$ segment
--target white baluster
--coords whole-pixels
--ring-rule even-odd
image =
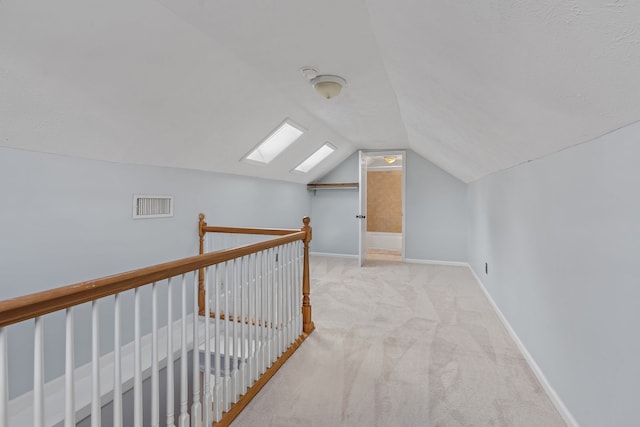
[[[298,314],[298,318],[301,320],[297,323],[299,324],[298,335],[302,335],[302,331],[304,330],[302,314],[302,301],[304,296],[302,294],[302,283],[304,275],[304,243],[300,241],[298,243],[298,308],[299,306]]]
[[[257,252],[254,257],[254,275],[255,279],[254,286],[254,302],[253,315],[256,320],[254,336],[255,358],[255,367],[253,379],[254,383],[260,375],[260,320],[260,267],[260,252]]]
[[[0,327],[0,427],[8,427],[8,382],[8,359],[7,336],[7,329],[4,327]]]
[[[225,279],[223,288],[225,297],[224,305],[225,307],[224,313],[225,317],[224,324],[224,355],[225,359],[224,368],[224,388],[223,392],[224,400],[224,410],[228,411],[231,405],[230,398],[230,340],[230,327],[231,323],[229,309],[229,285],[232,275],[230,272],[230,263],[228,260],[225,264]]]
[[[293,242],[292,251],[292,258],[293,266],[292,270],[293,274],[292,285],[292,290],[293,294],[292,299],[292,320],[293,340],[297,340],[299,335],[298,318],[298,313],[301,309],[300,307],[300,303],[298,300],[298,290],[301,286],[301,281],[299,281],[298,272],[298,241]]]
[[[209,272],[209,268],[205,272],[204,295],[205,305],[204,309],[205,335],[204,363],[203,386],[204,390],[203,405],[203,421],[205,426],[210,426],[212,422],[211,418],[212,400],[211,393],[210,374],[211,370],[210,363],[211,357],[210,334],[210,321],[211,317],[210,313]],[[199,349],[194,349],[194,351],[199,351]]]
[[[263,299],[264,303],[264,309],[263,314],[265,323],[264,326],[265,351],[264,360],[264,367],[265,371],[271,366],[271,311],[272,313],[271,300],[272,296],[271,289],[271,251],[270,249],[264,252],[264,268],[263,272],[264,280],[264,295]]]
[[[275,341],[274,341],[276,330],[276,298],[276,268],[274,250],[270,249],[270,254],[268,259],[269,275],[269,298],[268,302],[269,318],[269,354],[268,367],[270,367],[275,360]]]
[[[295,333],[294,321],[295,317],[295,283],[295,265],[294,250],[295,244],[291,243],[289,246],[289,290],[290,300],[289,314],[290,318],[289,323],[289,343],[291,344],[296,340]]]
[[[122,427],[123,420],[122,403],[122,390],[121,367],[121,304],[120,295],[119,293],[115,295],[114,306],[114,378],[113,407],[113,419],[114,427]]]
[[[166,366],[166,423],[167,427],[175,427],[174,406],[174,390],[173,347],[173,293],[172,278],[169,277],[167,289],[167,343]]]
[[[249,261],[247,267],[249,280],[248,293],[248,316],[249,320],[248,327],[249,357],[248,370],[248,379],[247,386],[250,387],[255,380],[255,375],[256,369],[255,365],[256,359],[256,333],[257,321],[255,305],[256,300],[255,295],[255,288],[256,284],[255,275],[255,263],[257,254],[255,253],[249,256]]]
[[[255,317],[256,321],[255,338],[255,347],[256,351],[255,358],[255,371],[254,382],[259,377],[261,370],[261,357],[262,351],[261,336],[262,324],[263,320],[261,314],[261,275],[260,271],[261,259],[261,252],[255,253],[255,273],[254,271],[255,279]]]
[[[283,316],[283,268],[282,247],[277,247],[278,257],[276,264],[277,272],[276,278],[277,288],[276,306],[277,324],[277,348],[276,359],[282,354]]]
[[[255,292],[254,294],[255,283],[254,276],[255,266],[254,262],[255,254],[247,256],[247,265],[246,267],[247,281],[247,348],[248,352],[246,358],[247,367],[246,386],[248,389],[253,383],[253,377],[255,357],[254,332],[255,323],[256,321],[254,308],[255,302]]]
[[[303,271],[303,244],[300,240],[296,242],[297,246],[297,264],[298,272],[296,282],[296,289],[297,293],[296,302],[296,311],[297,319],[296,324],[298,328],[296,336],[301,336],[303,331],[302,306],[303,297],[302,293]]]
[[[182,329],[181,334],[181,354],[180,358],[181,366],[180,379],[181,379],[180,402],[180,406],[179,427],[189,427],[188,402],[188,368],[187,333],[187,294],[186,277],[183,273],[182,277],[181,290],[181,325]],[[197,347],[192,350],[197,352]]]
[[[229,359],[229,400],[230,398],[229,405],[235,403],[235,378],[234,367],[235,365],[234,361],[235,351],[235,321],[234,317],[235,313],[234,309],[235,305],[235,288],[236,284],[235,279],[235,260],[231,260],[229,263],[229,287],[228,291],[229,305],[229,346],[227,352]]]
[[[247,379],[246,366],[246,357],[247,353],[246,344],[246,330],[248,326],[244,324],[247,317],[246,309],[245,307],[248,282],[247,271],[247,257],[243,257],[238,261],[240,262],[239,269],[240,267],[239,275],[240,279],[239,283],[241,287],[239,291],[240,295],[240,324],[239,322],[240,330],[240,336],[239,357],[241,361],[239,376],[239,395],[243,395],[246,390]]]
[[[135,288],[134,307],[134,427],[142,427],[143,423],[142,375],[141,360],[141,331],[140,327],[141,305],[141,292],[140,288]]]
[[[276,353],[274,359],[274,363],[282,352],[282,272],[281,263],[282,261],[280,252],[282,251],[280,246],[277,250],[277,257],[275,267],[276,268],[275,283],[276,295],[275,299],[276,309],[276,331],[277,335],[276,340]]]
[[[200,427],[202,419],[201,414],[199,373],[200,375],[199,354],[198,348],[199,346],[198,327],[199,317],[199,305],[198,301],[199,287],[199,271],[194,271],[193,312],[193,349],[192,353],[193,359],[193,367],[192,371],[193,379],[192,401],[191,414],[191,427]]]
[[[158,427],[160,424],[160,406],[159,402],[160,398],[159,382],[158,339],[158,287],[155,281],[152,285],[152,338],[151,361],[151,427]]]
[[[293,341],[297,340],[298,336],[298,324],[297,320],[300,309],[298,301],[298,289],[301,285],[298,280],[298,270],[297,247],[297,242],[294,242],[292,246],[292,294],[292,329]]]
[[[287,245],[283,245],[282,250],[283,256],[282,260],[283,278],[283,326],[283,350],[287,349],[289,345],[289,307],[290,303],[289,298],[289,268],[288,247],[288,243]]]
[[[220,305],[221,277],[219,265],[214,265],[214,278],[212,288],[212,292],[214,300],[213,304],[215,313],[214,334],[214,349],[213,349],[215,357],[214,368],[215,373],[214,378],[213,409],[214,413],[213,417],[213,421],[217,422],[221,419],[222,392],[220,376],[221,332],[219,327],[221,320]]]
[[[260,330],[260,316],[259,312],[260,304],[259,279],[259,259],[260,253],[255,253],[254,258],[253,272],[254,278],[254,309],[253,307],[255,321],[254,334],[254,346],[255,350],[254,361],[254,368],[252,380],[252,384],[256,381],[259,375],[260,363],[260,342],[259,338]]]
[[[285,244],[282,247],[282,351],[286,350],[288,345],[287,336],[287,320],[288,322],[287,308],[287,248]]]
[[[285,246],[285,261],[286,259],[285,268],[285,299],[286,303],[285,318],[286,323],[285,330],[285,349],[288,348],[291,343],[291,327],[290,329],[291,321],[291,280],[291,263],[290,252],[291,254],[290,243]]]
[[[44,427],[44,377],[43,330],[44,326],[42,317],[35,317],[34,342],[34,423],[34,427]]]
[[[232,302],[233,300],[233,340],[232,353],[233,357],[232,364],[232,374],[231,372],[233,388],[233,403],[237,402],[239,395],[239,386],[238,379],[239,381],[238,364],[237,365],[239,349],[238,340],[238,315],[239,311],[238,302],[238,288],[241,286],[239,274],[239,267],[240,263],[238,259],[233,259],[233,281],[232,285],[233,295]]]
[[[301,296],[302,283],[301,264],[299,254],[299,246],[300,242],[296,241],[294,245],[294,262],[295,270],[294,289],[295,293],[294,300],[294,313],[295,317],[294,321],[295,331],[295,338],[297,339],[301,334],[302,323],[301,318],[301,314],[302,294]]]
[[[74,329],[73,312],[72,308],[66,308],[65,355],[65,427],[75,427],[75,408],[74,373]]]
[[[289,246],[289,285],[290,305],[289,336],[289,343],[291,344],[295,341],[296,337],[295,332],[295,326],[294,322],[295,318],[295,288],[296,284],[295,277],[295,243],[291,243]]]
[[[292,312],[292,341],[297,340],[298,336],[298,323],[297,323],[299,307],[298,296],[298,289],[301,285],[298,280],[298,254],[297,247],[298,241],[292,243]]]
[[[291,316],[291,273],[290,250],[290,243],[285,246],[286,261],[285,266],[285,330],[285,350],[288,348],[291,342],[290,337],[291,333],[290,328]]]
[[[248,255],[246,258],[246,294],[246,321],[245,325],[246,331],[246,352],[244,361],[246,365],[245,385],[244,386],[245,392],[251,384],[252,372],[251,365],[253,360],[252,347],[252,338],[253,320],[255,320],[252,308],[253,296],[252,292],[253,284],[251,267],[252,255]]]
[[[280,248],[276,248],[276,258],[274,266],[275,270],[274,281],[274,290],[275,294],[274,298],[275,308],[275,319],[274,332],[276,335],[274,361],[280,356],[281,324],[281,274],[282,270],[280,264],[281,260],[280,255]]]
[[[282,261],[280,267],[282,270],[281,277],[282,283],[281,287],[282,293],[282,299],[281,297],[282,305],[282,320],[281,325],[283,338],[282,339],[283,344],[282,347],[283,352],[287,347],[287,340],[288,302],[288,293],[287,289],[288,285],[288,256],[287,245],[281,246]]]
[[[91,415],[91,427],[100,427],[101,423],[101,405],[100,382],[100,365],[99,361],[100,355],[99,338],[100,340],[99,315],[99,304],[97,299],[92,302],[92,392]]]
[[[260,316],[262,324],[261,325],[261,349],[260,374],[263,374],[267,370],[268,340],[268,332],[267,328],[268,322],[268,285],[267,262],[268,249],[260,253],[261,260],[260,301]]]
[[[260,251],[260,283],[259,287],[260,297],[260,303],[259,316],[261,321],[260,332],[260,342],[259,373],[263,374],[266,370],[267,340],[267,332],[266,328],[268,315],[267,314],[266,306],[267,296],[267,282],[266,258],[267,251]]]

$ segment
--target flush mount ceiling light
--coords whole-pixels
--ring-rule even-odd
[[[318,93],[325,99],[330,99],[335,97],[339,95],[344,85],[346,85],[346,80],[340,76],[332,75],[319,75],[311,79],[310,82]]]
[[[392,164],[398,159],[394,156],[385,156],[384,159],[387,164]]]

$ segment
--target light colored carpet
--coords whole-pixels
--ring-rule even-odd
[[[358,268],[356,260],[325,257],[312,257],[312,289],[311,300],[316,330],[234,422],[232,427],[249,426],[507,426],[553,427],[565,425],[478,286],[468,268],[460,267],[408,264],[397,262],[369,261],[364,268]]]

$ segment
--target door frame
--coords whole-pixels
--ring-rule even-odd
[[[359,213],[356,217],[358,218],[358,249],[359,266],[362,267],[366,261],[367,249],[367,178],[368,169],[367,164],[367,157],[363,150],[359,150],[358,162],[359,196],[358,205]]]
[[[359,159],[366,159],[368,157],[390,155],[394,155],[402,157],[402,212],[402,239],[401,258],[403,262],[405,259],[406,237],[406,177],[407,155],[406,150],[359,150]],[[366,200],[367,183],[365,178],[364,183],[360,182],[359,191],[360,200],[362,200],[362,195],[364,194]],[[366,258],[367,244],[363,245],[359,243],[360,252],[359,255],[361,262]],[[360,227],[359,239],[361,243],[365,237],[361,235],[362,231],[362,227]],[[366,215],[366,210],[364,213],[360,211],[360,215]],[[365,168],[365,172],[367,172],[368,168]],[[359,162],[359,167],[362,167]],[[366,228],[364,231],[366,235]]]

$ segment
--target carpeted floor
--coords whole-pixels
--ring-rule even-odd
[[[359,268],[355,259],[312,257],[312,289],[311,300],[316,330],[234,422],[231,426],[443,426],[517,426],[550,427],[565,425],[478,286],[468,268],[370,260],[364,268]]]

